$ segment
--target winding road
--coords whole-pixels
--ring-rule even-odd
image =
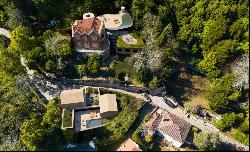
[[[249,151],[249,147],[246,146],[231,138],[230,138],[222,133],[216,128],[212,125],[203,121],[204,120],[198,119],[197,119],[191,116],[190,118],[186,117],[185,114],[184,110],[180,109],[179,107],[175,108],[171,108],[166,104],[161,101],[162,97],[156,96],[151,96],[152,101],[152,105],[153,104],[174,114],[180,117],[188,122],[204,131],[213,132],[219,132],[220,137],[223,142],[228,143],[234,146],[239,150]],[[48,100],[54,98],[58,93],[59,92],[66,88],[66,84],[64,87],[64,83],[55,85],[50,82],[42,80],[42,78],[37,77],[33,70],[31,70],[26,66],[24,58],[21,57],[21,62],[23,66],[25,66],[26,69],[30,79],[33,84],[44,97]],[[104,86],[104,87],[101,88],[106,88],[115,91],[131,95],[137,98],[142,98],[141,94],[139,93],[130,92],[122,89],[108,88]],[[11,36],[11,32],[7,30],[0,27],[0,35],[4,35],[8,38],[12,37]],[[78,86],[78,84],[70,84],[71,88],[88,87],[86,86]],[[40,83],[39,85],[37,84]],[[63,86],[58,86],[61,85]]]

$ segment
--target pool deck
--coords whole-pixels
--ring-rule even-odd
[[[82,131],[94,128],[101,127],[102,125],[93,126],[89,127],[87,122],[91,121],[92,120],[99,120],[101,121],[100,111],[99,107],[98,109],[84,110],[75,112],[75,131]]]

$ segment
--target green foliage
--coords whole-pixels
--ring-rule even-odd
[[[126,108],[132,99],[128,96],[126,95],[124,95],[120,97],[120,105],[122,108],[122,109]]]
[[[200,62],[198,66],[203,70],[207,72],[209,78],[213,78],[220,77],[223,69],[227,61],[229,60],[240,52],[237,48],[238,45],[236,41],[230,40],[224,40],[226,41],[221,41],[217,44],[211,48],[211,50],[205,53],[205,58]]]
[[[21,127],[20,130],[21,130],[20,141],[30,150],[51,150],[55,148],[55,143],[58,143],[60,140],[60,135],[58,131],[60,130],[61,118],[61,111],[58,99],[54,99],[50,101],[49,102],[46,107],[46,111],[43,116],[41,120],[37,117],[31,119],[24,122]]]
[[[249,146],[249,134],[245,134],[243,133],[239,130],[235,130],[232,134],[234,138],[245,145]]]
[[[209,105],[211,109],[212,110],[219,113],[223,113],[231,111],[234,106],[235,105],[236,105],[238,100],[240,96],[240,92],[236,90],[232,87],[232,83],[234,79],[234,77],[229,75],[230,76],[224,76],[220,79],[215,80],[213,86],[213,87],[207,94],[207,98],[209,101]]]
[[[219,134],[211,133],[200,133],[200,135],[199,133],[195,139],[195,143],[197,144],[199,150],[202,151],[212,151],[221,150],[221,148],[222,142],[220,141]]]
[[[80,76],[87,74],[88,69],[86,68],[88,67],[84,64],[80,64],[82,65],[78,65],[76,66],[77,72]]]
[[[6,24],[7,27],[11,29],[14,29],[19,26],[23,26],[27,25],[27,20],[22,11],[22,10],[19,9],[12,4],[11,4],[7,6],[5,12],[6,15],[7,13],[8,18],[5,24]]]
[[[214,20],[210,20],[206,22],[202,36],[203,40],[202,38],[203,43],[202,47],[204,50],[208,50],[212,46],[217,43],[218,43],[220,39],[222,39],[226,32],[227,28],[227,26],[226,19],[220,18],[221,19]]]
[[[247,134],[249,134],[249,118],[247,117],[244,122],[240,125],[239,130],[244,133]]]
[[[158,80],[157,76],[153,76],[153,79],[150,81],[149,86],[151,89],[156,89],[159,85],[159,78]]]
[[[221,120],[220,120],[216,123],[216,127],[222,131],[226,131],[230,129],[232,128],[230,127],[234,127],[235,128],[239,126],[239,124],[241,124],[244,120],[244,115],[242,113],[238,114],[232,113],[227,113],[223,115]]]
[[[153,135],[151,134],[149,134],[145,136],[145,141],[148,142],[148,143],[153,141]]]
[[[72,110],[65,109],[64,112],[64,116],[62,120],[63,127],[69,127],[73,126],[72,121]]]
[[[142,69],[140,70],[139,70],[136,76],[136,79],[137,81],[145,86],[147,86],[150,81],[150,79],[151,81],[153,76],[150,70],[148,69]]]
[[[96,54],[92,55],[88,58],[88,60],[87,67],[89,72],[93,74],[97,73],[101,66],[101,61],[100,57]]]

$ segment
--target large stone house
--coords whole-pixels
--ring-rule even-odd
[[[128,31],[121,31],[124,29],[130,28],[133,24],[133,20],[129,13],[125,9],[125,7],[121,7],[121,10],[116,14],[106,14],[99,16],[95,17],[94,13],[85,13],[82,20],[76,20],[72,26],[72,36],[74,44],[76,51],[80,52],[89,53],[97,53],[100,55],[110,55],[110,48],[116,48],[116,53],[123,54],[132,54],[137,52],[144,46],[143,42],[135,33],[131,34],[128,34]]]
[[[83,16],[83,20],[76,20],[72,26],[72,36],[74,44],[75,47],[78,52],[92,53],[94,52],[99,54],[103,54],[108,53],[110,43],[108,39],[107,35],[105,32],[105,27],[104,22],[96,17],[95,17],[93,13],[85,13]]]

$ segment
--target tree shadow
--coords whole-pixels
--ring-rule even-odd
[[[187,101],[188,100],[187,95],[187,93],[190,93],[195,94],[196,90],[193,86],[192,82],[188,79],[186,78],[180,77],[180,74],[177,75],[167,80],[166,84],[165,82],[166,90],[167,94],[176,98],[177,102],[181,105],[183,105],[183,101]]]

